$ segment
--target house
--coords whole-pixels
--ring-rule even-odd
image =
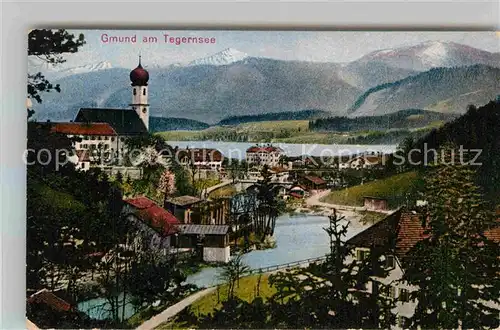
[[[192,223],[193,221],[192,217],[197,205],[203,201],[203,200],[197,197],[187,195],[176,197],[167,199],[165,207],[170,212],[182,223],[187,224]]]
[[[301,199],[305,197],[307,193],[307,191],[305,187],[299,185],[295,185],[290,188],[288,192],[288,195],[294,198]]]
[[[279,166],[275,166],[270,169],[271,175],[272,173],[271,181],[283,183],[288,181],[289,179],[289,170],[286,168]]]
[[[320,177],[312,175],[306,175],[301,178],[302,185],[308,190],[319,190],[326,189],[327,182],[323,179]]]
[[[369,196],[365,196],[363,197],[364,201],[364,206],[366,210],[373,211],[387,211],[388,209],[388,200],[384,198],[373,197]]]
[[[137,197],[124,200],[125,204],[122,213],[126,218],[136,229],[136,236],[134,239],[134,246],[139,249],[149,249],[167,253],[170,248],[174,245],[173,241],[177,232],[176,226],[181,223],[173,214],[159,206],[153,201],[146,197]]]
[[[222,154],[219,150],[211,148],[196,148],[192,149],[186,148],[188,149],[183,149],[177,150],[176,155],[177,158],[182,165],[187,166],[194,165],[195,167],[207,169],[214,171],[220,171],[222,168],[222,163],[224,158]]]
[[[63,312],[69,312],[75,310],[75,307],[52,292],[46,289],[43,289],[30,296],[27,300],[27,304],[43,304],[47,306],[56,311]]]
[[[347,169],[349,168],[358,170],[363,169],[365,169],[374,168],[383,164],[383,159],[381,156],[371,155],[363,155],[359,156],[342,163],[341,161],[339,164],[339,169]]]
[[[284,155],[284,151],[280,148],[268,145],[270,146],[252,146],[246,150],[246,158],[247,164],[260,166],[267,165],[270,167],[274,167],[279,165],[281,156]]]
[[[386,269],[389,273],[384,277],[372,277],[372,283],[365,288],[369,292],[373,292],[373,286],[377,282],[383,283],[391,286],[390,294],[392,298],[396,299],[396,307],[392,310],[393,314],[397,315],[400,323],[402,317],[408,318],[412,316],[417,303],[409,300],[409,293],[419,288],[398,281],[403,277],[405,266],[408,261],[408,252],[420,241],[428,237],[422,224],[421,219],[421,215],[417,212],[402,208],[389,215],[383,220],[377,223],[351,238],[345,243],[354,249],[356,260],[363,260],[368,257],[371,250],[380,248],[389,251],[384,257]],[[485,233],[487,237],[497,242],[500,242],[500,226]]]
[[[229,236],[230,232],[230,225],[209,225],[181,224],[176,226],[179,231],[179,236],[178,243],[176,247],[181,248],[198,248],[201,255],[202,260],[209,262],[229,262],[230,256]]]

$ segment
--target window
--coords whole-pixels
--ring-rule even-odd
[[[146,88],[143,88],[143,95],[146,95]]]
[[[82,146],[84,149],[88,148],[88,144],[83,144]]]
[[[395,256],[389,255],[385,257],[385,263],[386,263],[385,267],[388,268],[394,268],[395,266],[395,261],[394,257]]]
[[[115,140],[115,138],[113,137],[111,137],[111,142],[114,142]]]
[[[362,261],[366,259],[367,258],[369,254],[369,250],[367,249],[356,249],[356,258],[358,261]]]
[[[399,298],[400,301],[403,302],[408,302],[409,300],[409,293],[407,289],[400,289]]]
[[[387,296],[390,298],[395,298],[396,294],[396,288],[392,286],[390,286],[389,285],[388,290]]]
[[[109,136],[105,136],[104,138],[105,140],[109,140],[110,139]]]
[[[101,140],[102,139],[101,136],[97,136],[97,140]]]
[[[147,112],[147,108],[143,108],[142,112],[145,114]]]
[[[134,88],[133,91],[133,95],[136,95],[136,88]]]

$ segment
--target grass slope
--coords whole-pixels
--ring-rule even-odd
[[[250,302],[257,296],[255,294],[259,275],[251,275],[253,276],[244,277],[239,280],[239,285],[236,285],[235,291],[235,295],[241,299]],[[191,308],[196,315],[208,314],[217,308],[221,308],[221,304],[217,302],[217,292],[215,291],[194,302],[191,306]],[[263,274],[261,278],[260,289],[260,296],[264,299],[275,294],[277,290],[269,284],[269,274]],[[161,325],[156,329],[180,329],[197,328],[198,326],[191,324],[189,324],[177,318]],[[221,285],[219,293],[221,301],[227,300],[227,285]]]
[[[363,199],[364,196],[370,196],[388,199],[389,207],[394,208],[400,206],[404,201],[407,193],[411,192],[418,182],[418,177],[416,172],[406,172],[383,179],[374,181],[361,185],[350,187],[342,190],[334,191],[321,199],[322,202],[345,205],[358,206],[362,206],[364,202]]]

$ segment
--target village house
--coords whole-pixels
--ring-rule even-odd
[[[301,185],[307,189],[308,190],[322,190],[327,188],[327,183],[325,180],[320,177],[312,175],[306,175],[300,178]]]
[[[176,152],[176,156],[180,163],[185,167],[194,166],[200,169],[205,169],[213,171],[219,171],[222,169],[222,165],[224,157],[220,151],[216,149],[208,148],[195,148],[191,149],[187,148],[185,149],[181,149]]]
[[[180,234],[177,247],[180,248],[195,248],[202,254],[198,257],[207,262],[222,262],[227,263],[230,259],[230,248],[229,243],[230,225],[209,225],[187,224],[176,225]]]
[[[253,165],[262,166],[267,165],[270,167],[275,167],[279,165],[281,156],[284,155],[284,151],[280,148],[272,146],[252,146],[246,150],[246,160],[249,165]]]
[[[307,191],[306,188],[300,185],[294,185],[289,189],[288,194],[290,196],[297,199],[302,199],[307,195]]]
[[[122,212],[126,218],[137,230],[134,239],[134,247],[143,250],[148,249],[160,252],[168,253],[171,247],[175,245],[173,241],[178,231],[175,226],[181,223],[174,215],[156,204],[155,202],[146,197],[137,197],[124,200],[125,204]]]
[[[203,200],[197,197],[186,195],[182,196],[167,199],[165,207],[170,212],[182,223],[185,224],[193,223],[193,214],[196,210],[196,206],[202,202]]]
[[[404,271],[407,260],[408,252],[420,241],[426,238],[425,229],[422,227],[421,216],[418,212],[404,208],[400,208],[381,221],[349,239],[346,244],[354,249],[355,258],[360,261],[365,260],[369,255],[372,248],[380,249],[388,251],[383,257],[388,274],[384,277],[373,276],[371,283],[364,288],[368,292],[374,292],[374,286],[378,283],[382,283],[390,286],[389,296],[396,300],[396,307],[391,311],[398,316],[398,324],[396,328],[401,328],[402,317],[410,318],[413,314],[417,303],[409,300],[409,293],[418,289],[418,288],[399,281],[403,276]],[[487,237],[497,242],[500,242],[500,226],[485,233]]]
[[[359,170],[362,169],[368,169],[377,167],[383,164],[383,157],[374,155],[363,155],[359,156],[342,163],[341,161],[339,164],[339,169],[349,169],[347,168]]]

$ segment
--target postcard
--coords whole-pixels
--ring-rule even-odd
[[[199,328],[329,328],[436,328],[495,328],[499,327],[500,157],[500,32],[491,31],[409,31],[113,30],[33,29],[28,34],[27,119],[27,242],[26,295],[27,317],[31,328],[126,328],[149,329]]]

